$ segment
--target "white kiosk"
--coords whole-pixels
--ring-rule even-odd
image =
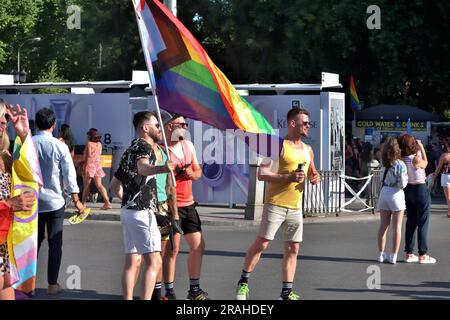
[[[151,95],[147,97],[144,89],[148,84],[148,72],[134,72],[132,81],[84,82],[60,83],[0,84],[0,97],[12,104],[18,103],[26,108],[32,121],[37,110],[45,106],[54,108],[59,125],[66,123],[71,126],[75,139],[75,144],[83,146],[86,142],[86,133],[90,127],[97,127],[103,134],[102,143],[106,149],[110,148],[115,150],[114,162],[109,165],[115,170],[121,155],[130,144],[135,135],[131,122],[134,113],[144,110],[154,110],[155,100]],[[267,84],[235,85],[236,89],[268,120],[281,136],[286,135],[286,113],[294,106],[304,107],[309,111],[312,124],[309,138],[306,142],[314,148],[316,167],[320,170],[344,170],[344,117],[345,95],[335,90],[342,88],[337,74],[322,73],[322,84]],[[190,128],[202,128],[200,135],[191,129],[191,138],[197,150],[197,155],[203,166],[203,178],[193,184],[196,202],[230,206],[247,204],[248,208],[263,203],[264,184],[256,180],[256,166],[248,164],[248,158],[243,162],[232,164],[203,163],[203,152],[211,142],[203,133],[210,127],[189,119]],[[43,94],[31,93],[36,88],[71,88],[72,93],[64,94]],[[246,154],[244,143],[242,149],[236,150],[239,156]],[[134,96],[133,91],[137,86],[141,93]],[[336,191],[324,189],[324,195]],[[249,219],[258,219],[257,215],[249,215]],[[223,145],[227,146],[227,141],[223,140]]]
[[[286,135],[286,114],[294,106],[305,107],[310,113],[310,120],[312,124],[310,131],[310,136],[305,142],[311,145],[314,149],[316,167],[320,170],[331,170],[344,171],[345,121],[345,94],[335,90],[342,88],[337,74],[322,73],[322,84],[265,84],[235,85],[235,87],[245,99],[267,119],[280,136]],[[245,218],[258,220],[264,193],[264,184],[256,179],[257,165],[249,164],[247,159],[246,164],[227,164],[203,163],[203,178],[193,184],[195,198],[197,202],[203,203],[232,206],[238,205],[245,205],[248,212]],[[321,191],[322,196],[309,203],[304,203],[308,207],[313,207],[317,201],[328,201],[330,193],[344,192],[343,186],[338,187],[335,183],[327,186]],[[211,141],[198,141],[199,134],[191,129],[191,139],[196,147],[198,159],[203,159],[201,152]],[[190,128],[198,128],[199,125],[191,120]],[[203,132],[210,127],[203,124]],[[246,154],[246,150],[241,150],[244,154]]]

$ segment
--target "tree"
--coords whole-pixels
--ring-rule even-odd
[[[21,43],[27,39],[35,37],[34,28],[39,12],[39,7],[42,1],[43,0],[2,0],[0,3],[0,72],[9,74],[12,70],[16,68],[17,62],[17,51]],[[30,49],[30,47],[25,47],[23,48],[25,55]]]
[[[434,2],[419,0],[403,1],[373,0],[358,1],[294,0],[289,2],[282,0],[184,0],[178,3],[178,17],[200,42],[214,61],[233,83],[303,83],[320,82],[320,71],[339,73],[347,93],[349,76],[353,75],[358,82],[358,95],[368,105],[383,103],[409,103],[442,114],[450,111],[449,63],[450,47],[447,33],[450,28],[450,2]],[[42,41],[24,49],[24,66],[29,73],[29,80],[34,81],[49,61],[56,61],[59,74],[70,81],[130,79],[132,69],[146,69],[131,1],[113,0],[81,1],[77,0],[1,0],[0,8],[0,69],[8,74],[15,64],[17,47],[25,39],[41,35]],[[77,3],[81,10],[81,29],[68,29],[67,24],[67,6]],[[381,10],[381,29],[369,30],[365,24],[370,15],[365,12],[369,5],[378,5]]]
[[[450,20],[445,18],[450,14],[450,2],[433,3],[420,0],[395,2],[385,0],[356,2],[348,0],[334,2],[322,0],[314,1],[299,0],[287,2],[280,0],[207,0],[199,1],[187,0],[178,6],[179,17],[195,35],[215,62],[234,83],[254,83],[319,82],[320,71],[339,73],[348,93],[348,78],[352,74],[359,80],[358,93],[367,105],[382,103],[409,103],[444,115],[450,109],[449,64],[449,43],[447,34],[450,29]],[[365,24],[369,16],[366,12],[367,7],[374,4],[381,8],[381,29],[369,30]]]
[[[61,76],[60,77],[58,70],[57,62],[54,60],[50,62],[49,62],[47,66],[47,68],[42,71],[41,72],[37,80],[39,82],[66,82],[68,81]],[[39,93],[57,94],[60,93],[69,93],[68,89],[62,88],[46,88],[44,89],[37,89],[36,92]]]

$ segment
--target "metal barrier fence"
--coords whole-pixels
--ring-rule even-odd
[[[338,217],[341,210],[342,205],[345,201],[345,188],[341,171],[334,170],[332,171],[319,171],[322,179],[320,183],[316,185],[312,185],[309,180],[305,183],[305,187],[303,197],[303,205],[302,205],[304,216],[310,216],[329,215],[334,214]],[[371,170],[369,174],[373,175],[370,183],[367,187],[367,192],[369,193],[366,197],[370,206],[373,207],[372,212],[374,214],[381,186],[381,177],[380,170]]]
[[[372,209],[372,213],[375,213],[375,209],[377,207],[377,203],[382,185],[382,183],[381,170],[377,169],[369,169],[369,174],[373,175],[371,183],[369,190],[370,190],[370,204],[374,209]]]
[[[342,204],[344,188],[342,183],[341,172],[336,170],[334,171],[319,171],[321,177],[321,181],[318,185],[313,185],[307,180],[304,191],[303,198],[303,212],[305,216],[311,216],[335,214],[338,215]]]

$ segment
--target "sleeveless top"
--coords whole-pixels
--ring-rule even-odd
[[[444,162],[443,165],[441,173],[444,174],[450,174],[450,162]]]
[[[192,180],[187,177],[182,169],[187,165],[192,165],[193,160],[193,156],[190,148],[187,141],[181,139],[177,145],[182,147],[183,157],[179,157],[174,153],[173,148],[169,147],[169,150],[171,154],[171,160],[175,166],[174,173],[176,181],[177,203],[177,207],[186,207],[194,204],[194,200],[192,188]]]
[[[407,169],[408,177],[408,184],[420,184],[425,183],[426,178],[426,174],[424,169],[420,169],[415,168],[413,164],[413,160],[416,155],[414,154],[404,157],[403,156],[403,160],[406,165]],[[419,159],[422,159],[422,156],[420,152],[416,153],[418,154]]]
[[[168,176],[168,173],[162,173],[156,175],[157,193],[158,202],[164,202],[167,200],[166,187],[167,180]],[[158,145],[158,147],[160,150],[162,155],[162,159],[161,162],[157,162],[156,165],[158,166],[162,166],[166,163],[167,159],[167,155],[162,147]]]
[[[304,183],[284,181],[280,182],[269,182],[268,189],[266,196],[266,203],[292,209],[300,209],[302,206],[302,199],[304,188]],[[305,163],[304,169],[305,175],[307,174],[311,160],[308,148],[304,145],[304,149],[300,151],[292,146],[287,140],[283,140],[283,151],[278,161],[279,163],[277,173],[280,174],[287,174],[295,171],[300,163]]]

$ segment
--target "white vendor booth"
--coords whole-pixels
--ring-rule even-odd
[[[338,75],[322,73],[322,84],[268,84],[234,85],[240,94],[260,112],[282,136],[286,135],[286,114],[294,106],[305,107],[310,113],[310,120],[312,124],[310,131],[310,137],[304,141],[312,146],[315,153],[315,163],[317,168],[321,170],[338,170],[343,171],[344,155],[345,121],[344,117],[345,93],[335,92],[342,87]],[[191,120],[189,122],[190,138],[196,148],[197,156],[203,167],[203,178],[193,184],[195,200],[199,203],[203,203],[232,206],[237,205],[244,205],[251,206],[255,203],[261,203],[264,191],[264,184],[256,180],[256,169],[254,165],[248,163],[248,147],[242,143],[235,147],[236,162],[233,164],[204,161],[208,148],[219,135],[212,138],[208,130],[210,126]],[[227,138],[223,138],[223,145],[229,147]],[[154,105],[150,105],[151,110]],[[245,159],[242,161],[243,154]]]
[[[74,135],[76,145],[86,145],[86,133],[91,126],[97,128],[103,135],[104,154],[109,154],[111,174],[117,166],[120,157],[135,136],[131,118],[136,112],[155,108],[155,98],[148,95],[148,74],[144,72],[133,72],[133,81],[83,82],[61,83],[34,83],[26,84],[0,83],[0,97],[12,104],[19,104],[27,109],[32,127],[36,111],[44,107],[51,107],[56,112],[58,127],[65,122],[70,125]],[[286,133],[286,113],[294,106],[301,106],[309,111],[312,124],[309,138],[305,141],[314,148],[316,167],[321,170],[343,170],[344,156],[344,116],[345,94],[337,91],[342,87],[336,74],[323,73],[321,84],[267,84],[235,85],[239,91],[272,125],[283,137]],[[249,165],[248,148],[243,142],[233,145],[236,161],[212,161],[204,157],[213,141],[217,142],[219,136],[211,134],[210,126],[188,119],[192,142],[196,148],[198,158],[203,167],[203,178],[194,183],[194,195],[197,202],[229,206],[261,203],[264,190],[260,182],[256,181],[254,164]],[[72,93],[62,94],[34,94],[31,90],[39,88],[70,88]],[[229,140],[223,138],[222,142],[225,149],[230,148]],[[9,132],[13,139],[14,134],[10,127]],[[109,179],[104,179],[105,186],[109,183]]]

